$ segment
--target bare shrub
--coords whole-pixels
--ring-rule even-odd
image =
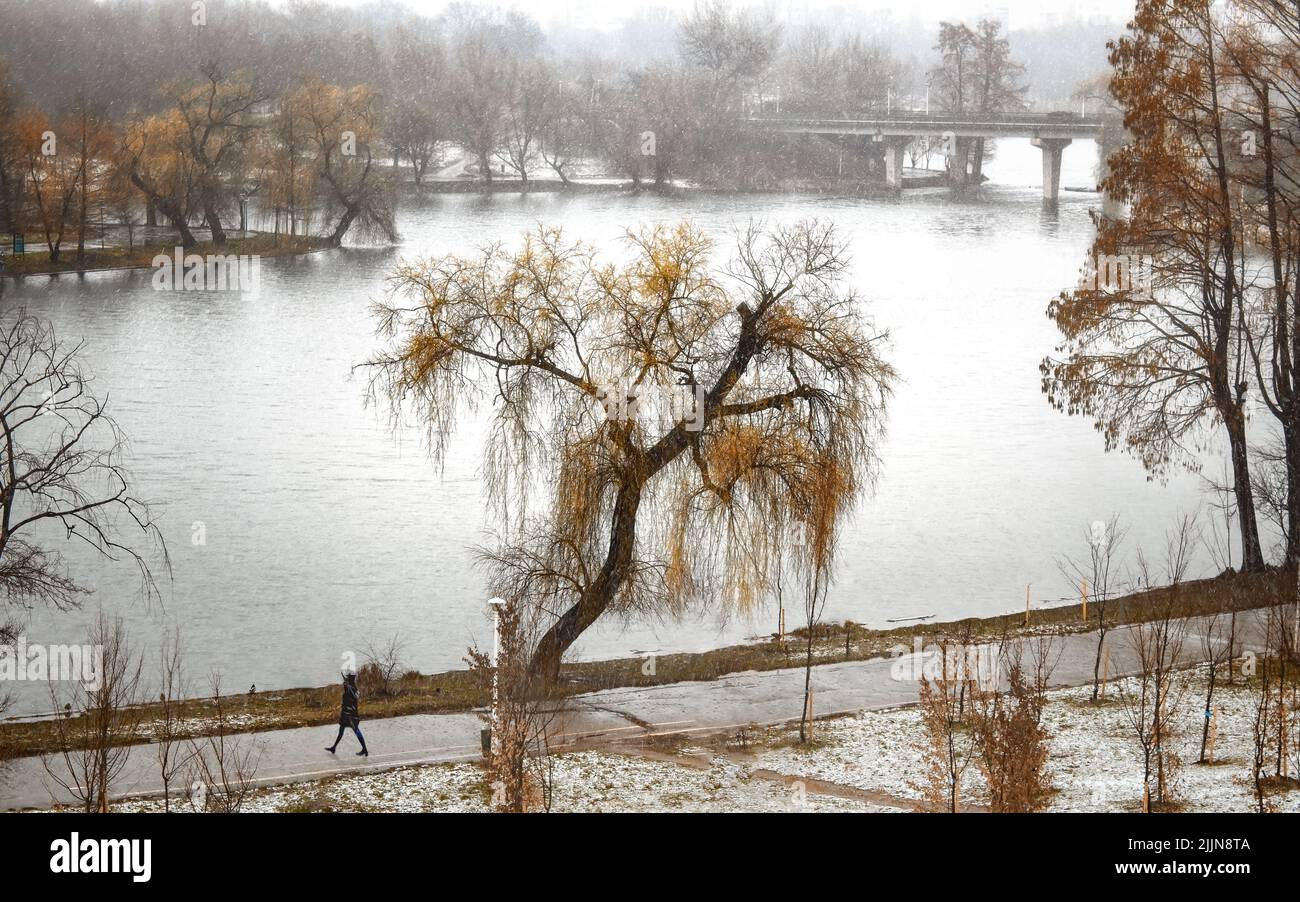
[[[188,767],[192,787],[201,787],[202,810],[230,813],[239,812],[253,790],[260,757],[260,749],[251,735],[232,732],[229,710],[221,691],[221,676],[215,672],[210,678],[213,716],[210,735],[190,741],[190,759]]]
[[[920,710],[926,740],[918,748],[925,768],[919,781],[908,781],[910,785],[919,792],[931,810],[955,813],[959,810],[962,779],[975,754],[974,736],[962,720],[963,692],[969,676],[946,639],[940,642],[938,652],[941,658],[938,673],[934,676],[923,675],[920,682]]]
[[[403,658],[405,645],[397,635],[394,635],[382,643],[371,642],[365,652],[365,663],[358,670],[358,684],[363,694],[369,697],[382,696],[386,697],[397,694],[400,674],[406,669]]]
[[[1094,658],[1092,701],[1097,703],[1100,689],[1105,638],[1112,624],[1107,612],[1107,603],[1119,588],[1119,553],[1128,531],[1121,527],[1118,515],[1113,515],[1106,523],[1099,521],[1084,529],[1084,536],[1089,548],[1088,557],[1081,561],[1067,556],[1057,561],[1058,570],[1072,586],[1081,587],[1086,582],[1088,599],[1094,614],[1098,638]]]
[[[1164,575],[1169,585],[1167,591],[1152,595],[1153,619],[1132,625],[1129,640],[1138,660],[1138,674],[1129,681],[1121,681],[1119,693],[1130,728],[1138,746],[1143,769],[1143,806],[1148,812],[1156,806],[1167,808],[1177,803],[1177,786],[1183,763],[1177,751],[1180,728],[1177,713],[1190,682],[1179,670],[1188,625],[1182,584],[1197,537],[1194,519],[1185,516],[1167,536]],[[1139,551],[1139,571],[1144,584],[1151,585],[1151,569],[1144,555]]]
[[[62,695],[51,681],[50,693],[54,711],[63,710],[64,714],[53,719],[57,752],[41,757],[46,774],[86,812],[107,812],[113,785],[127,763],[131,743],[137,738],[141,713],[139,695],[143,663],[130,646],[126,630],[120,618],[111,618],[100,612],[86,639],[100,654],[97,687],[72,682]]]
[[[11,646],[16,640],[20,632],[20,625],[15,621],[0,622],[0,646]],[[0,691],[0,717],[14,704],[14,695],[7,691]],[[0,738],[0,743],[4,742]]]
[[[999,657],[1007,676],[1007,692],[972,684],[972,697],[966,715],[974,740],[976,766],[985,779],[988,789],[990,809],[996,812],[1035,812],[1043,808],[1051,793],[1051,777],[1047,766],[1049,755],[1049,735],[1043,723],[1049,682],[1063,646],[1056,637],[1036,637],[1029,640],[1004,644]]]

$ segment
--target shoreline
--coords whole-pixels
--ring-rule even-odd
[[[178,235],[172,244],[141,244],[129,249],[118,246],[87,251],[87,259],[81,267],[75,262],[75,249],[67,259],[53,265],[46,259],[15,271],[12,254],[3,256],[4,265],[0,280],[7,279],[19,280],[35,276],[84,275],[97,273],[155,269],[153,259],[160,255],[172,256],[181,243]],[[184,250],[188,254],[254,255],[270,259],[282,257],[304,256],[332,249],[325,239],[282,236],[261,232],[248,232],[245,237],[231,238],[219,248],[210,241],[202,241]],[[47,258],[47,251],[31,251],[22,256]],[[116,257],[123,260],[118,264],[111,263]]]
[[[1081,621],[1077,604],[1031,610],[1028,625],[1023,612],[942,622],[911,623],[884,630],[866,628],[852,622],[819,624],[812,638],[814,666],[896,656],[900,645],[909,653],[916,644],[942,638],[963,644],[980,644],[1018,636],[1095,632],[1097,625],[1094,602],[1087,623]],[[775,635],[746,644],[726,646],[708,651],[571,663],[562,668],[563,695],[570,696],[607,689],[646,687],[673,683],[714,681],[738,673],[802,667],[808,650],[808,631],[800,627],[779,640]],[[1177,590],[1180,616],[1238,612],[1290,602],[1285,575],[1275,569],[1256,574],[1226,573],[1216,577],[1129,594],[1106,601],[1107,628],[1149,620],[1152,600]],[[393,678],[387,688],[363,686],[367,721],[417,714],[468,713],[487,705],[487,694],[469,670],[450,670],[425,675],[413,671]],[[244,733],[332,724],[337,721],[338,683],[325,686],[276,689],[222,696],[235,723],[226,723],[227,732]],[[40,719],[0,721],[0,761],[56,751],[57,734],[48,714]],[[179,702],[184,739],[211,735],[212,698],[194,697]],[[135,744],[149,743],[157,719],[157,702],[140,706],[140,732]]]
[[[444,179],[433,179],[417,184],[405,184],[402,189],[418,196],[478,194],[547,194],[648,193],[668,196],[689,193],[709,195],[800,195],[840,197],[858,199],[880,199],[898,196],[900,191],[881,184],[864,181],[792,181],[774,186],[745,188],[712,186],[671,182],[659,185],[649,182],[636,185],[629,181],[587,182],[563,182],[552,179],[537,179],[525,184],[517,179],[495,179],[491,182]],[[0,281],[35,276],[80,275],[154,268],[151,259],[161,253],[173,251],[180,239],[170,244],[143,244],[130,248],[118,246],[86,249],[86,259],[79,265],[75,259],[75,248],[66,252],[69,258],[50,264],[47,250],[24,252],[20,263],[31,257],[47,258],[29,266],[14,267],[15,254],[0,254]],[[250,231],[218,248],[209,241],[199,242],[186,251],[192,253],[211,251],[225,253],[253,250],[268,258],[303,256],[332,249],[325,238],[296,236],[292,239],[303,247],[279,246],[273,241],[289,237],[267,232]],[[905,177],[902,191],[947,187],[941,170],[915,170],[918,174]],[[131,261],[114,264],[110,261],[118,257]]]

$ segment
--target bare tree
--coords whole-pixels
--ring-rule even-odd
[[[824,609],[828,590],[828,574],[818,570],[807,575],[804,587],[805,620],[807,633],[806,642],[803,707],[800,720],[800,742],[807,742],[811,735],[812,699],[811,679],[814,657],[815,634]]]
[[[1185,516],[1167,537],[1164,577],[1168,582],[1167,590],[1152,596],[1155,617],[1131,626],[1129,639],[1138,661],[1138,674],[1129,681],[1121,681],[1119,693],[1130,728],[1139,748],[1143,767],[1143,810],[1154,810],[1154,805],[1167,806],[1176,802],[1177,777],[1181,769],[1181,760],[1177,752],[1179,725],[1177,711],[1190,683],[1179,672],[1188,623],[1183,598],[1183,581],[1197,538],[1193,519]],[[1150,583],[1150,565],[1139,551],[1139,569],[1144,583]]]
[[[87,642],[97,653],[98,678],[88,683],[73,682],[62,692],[51,681],[50,696],[56,715],[53,720],[57,752],[41,757],[48,777],[87,813],[108,811],[111,791],[127,762],[131,745],[138,737],[141,712],[139,705],[143,661],[130,646],[126,630],[120,618],[110,618],[101,611],[90,631]]]
[[[1278,663],[1270,652],[1281,643],[1280,634],[1286,630],[1281,606],[1272,606],[1266,610],[1265,632],[1262,652],[1254,658],[1258,679],[1258,693],[1252,725],[1252,758],[1251,779],[1256,798],[1257,812],[1264,813],[1275,809],[1268,798],[1269,785],[1277,774],[1270,776],[1268,766],[1274,758],[1274,750],[1280,747],[1282,728],[1280,713],[1285,702],[1285,685],[1280,677]]]
[[[1287,569],[1300,567],[1300,297],[1295,278],[1300,252],[1296,223],[1300,205],[1300,149],[1293,125],[1300,100],[1300,71],[1294,55],[1300,33],[1295,8],[1281,0],[1246,0],[1228,16],[1208,20],[1207,39],[1219,48],[1225,88],[1231,98],[1224,116],[1231,127],[1230,153],[1220,159],[1231,183],[1228,191],[1239,199],[1230,209],[1241,238],[1240,288],[1255,384],[1267,410],[1276,418],[1280,433],[1274,479],[1262,481],[1271,491],[1265,495],[1266,507],[1281,515]],[[1237,134],[1250,138],[1247,146],[1236,145]]]
[[[491,183],[493,158],[505,141],[506,120],[511,101],[512,74],[521,62],[535,57],[542,40],[541,32],[535,23],[521,14],[457,4],[450,8],[444,20],[450,42],[450,103],[456,139],[476,157],[482,180]]]
[[[555,93],[551,114],[543,123],[539,140],[538,151],[542,159],[566,186],[571,183],[571,170],[576,158],[585,150],[590,149],[590,143],[584,133],[586,125],[578,92],[570,84],[559,82]]]
[[[679,50],[685,59],[711,74],[720,86],[736,88],[750,84],[767,72],[776,57],[780,42],[780,27],[774,20],[770,12],[756,9],[734,9],[724,0],[706,0],[698,5],[682,20],[678,33]]]
[[[200,69],[201,78],[197,84],[175,92],[175,107],[184,123],[184,148],[193,163],[198,203],[217,247],[226,244],[226,234],[221,219],[222,208],[228,202],[228,185],[238,180],[244,166],[244,156],[253,130],[260,127],[261,121],[252,113],[271,96],[259,87],[256,80],[244,75],[229,77],[216,64],[206,63]]]
[[[1230,625],[1229,636],[1226,642],[1222,636],[1224,617],[1218,612],[1211,614],[1200,633],[1201,649],[1201,657],[1208,662],[1207,684],[1204,708],[1204,718],[1198,763],[1207,764],[1207,748],[1209,741],[1211,721],[1214,715],[1213,705],[1216,686],[1220,672],[1224,669],[1230,674],[1232,667],[1233,636],[1236,611],[1231,611],[1228,620]]]
[[[1098,701],[1105,639],[1112,624],[1107,614],[1107,603],[1117,589],[1119,580],[1119,553],[1128,530],[1121,527],[1118,515],[1112,515],[1108,521],[1097,521],[1083,530],[1089,549],[1088,558],[1081,562],[1067,556],[1057,561],[1058,569],[1072,587],[1081,587],[1086,583],[1086,594],[1095,613],[1098,639],[1094,659],[1092,702]]]
[[[434,35],[411,28],[400,28],[396,36],[396,46],[393,52],[393,93],[386,111],[384,132],[396,160],[405,157],[411,164],[414,181],[419,186],[431,166],[436,165],[450,128],[449,118],[445,111],[451,100],[445,87],[449,75],[444,46]]]
[[[62,527],[68,539],[78,538],[109,559],[125,558],[137,566],[146,599],[158,598],[158,589],[147,560],[119,532],[124,525],[161,550],[167,568],[166,546],[147,505],[132,492],[123,459],[124,437],[107,410],[107,402],[94,394],[80,360],[81,345],[63,346],[48,323],[22,313],[0,317],[0,592],[8,602],[27,607],[43,602],[63,611],[77,606],[85,590],[65,570],[60,553],[46,544],[48,533],[40,530],[51,523]]]
[[[254,736],[233,731],[219,673],[214,672],[209,679],[213,714],[209,735],[190,741],[190,758],[188,768],[192,784],[203,786],[202,796],[205,810],[229,813],[239,813],[254,788],[261,751]]]
[[[926,739],[918,748],[924,768],[922,777],[911,784],[934,810],[956,813],[961,805],[961,788],[965,773],[978,754],[974,734],[967,728],[960,711],[962,704],[960,691],[969,678],[965,647],[952,645],[945,639],[940,641],[935,653],[938,657],[938,673],[923,675],[920,682],[920,711]]]
[[[187,770],[191,757],[181,746],[183,731],[181,713],[187,689],[183,663],[183,649],[180,631],[178,626],[170,636],[164,636],[159,649],[159,695],[154,735],[155,753],[163,786],[164,812],[171,812],[171,788],[177,777]]]
[[[502,148],[496,155],[519,176],[526,191],[529,183],[529,168],[534,165],[542,147],[542,143],[561,113],[561,88],[558,78],[549,63],[541,59],[516,60],[511,67],[509,79],[509,101],[505,110]],[[558,171],[563,176],[562,166]]]

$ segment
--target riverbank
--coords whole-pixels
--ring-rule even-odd
[[[65,249],[58,263],[51,263],[45,251],[30,251],[21,255],[4,255],[3,276],[13,277],[153,268],[155,256],[161,255],[172,256],[180,242],[179,237],[167,244],[156,242],[127,247],[86,248],[82,260],[76,260],[76,251]],[[249,233],[245,236],[229,238],[224,245],[218,246],[210,241],[200,242],[185,250],[187,254],[254,255],[265,258],[299,255],[326,249],[330,246],[328,239],[313,237],[277,235],[266,233]]]
[[[868,629],[851,622],[818,626],[813,635],[813,659],[818,666],[887,657],[942,638],[969,645],[1019,636],[1089,632],[1097,628],[1095,603],[1085,624],[1077,604],[1025,612],[942,623],[917,623],[886,630]],[[717,680],[731,674],[801,667],[808,650],[806,629],[704,652],[574,663],[562,668],[565,695],[576,695],[606,690]],[[384,686],[363,686],[367,721],[419,714],[464,713],[485,706],[488,700],[481,686],[466,669],[425,675],[410,671]],[[337,721],[338,685],[254,692],[224,698],[225,731],[244,733],[332,724]],[[1230,574],[1180,585],[1176,602],[1180,616],[1194,616],[1264,607],[1292,600],[1281,574],[1273,571],[1261,574]],[[57,730],[49,720],[0,723],[0,760],[50,752],[57,748]],[[1171,588],[1162,588],[1113,599],[1106,604],[1106,619],[1109,626],[1142,622],[1151,618]],[[208,735],[215,730],[213,699],[193,698],[179,706],[179,731],[184,738]],[[157,731],[157,705],[141,706],[137,743],[147,743]]]
[[[631,193],[642,192],[668,194],[687,192],[707,194],[745,195],[764,194],[823,195],[864,198],[893,197],[898,191],[883,182],[846,178],[811,178],[789,177],[774,184],[754,187],[723,186],[671,180],[660,184],[648,179],[637,184],[625,179],[610,179],[566,182],[553,178],[531,178],[526,182],[516,177],[494,176],[491,182],[474,179],[446,178],[427,178],[419,183],[405,186],[419,193],[438,194],[555,193]],[[949,187],[947,174],[941,170],[907,169],[903,179],[903,189]]]
[[[418,195],[512,194],[569,194],[636,193],[719,195],[800,195],[874,199],[894,197],[898,191],[884,184],[864,180],[789,178],[775,185],[750,188],[727,187],[670,181],[660,185],[648,180],[637,184],[622,178],[584,181],[534,178],[526,182],[516,178],[498,176],[490,182],[453,178],[428,178],[417,184],[405,184],[404,189]],[[165,241],[152,241],[132,246],[86,247],[79,260],[75,246],[63,248],[59,263],[51,263],[42,245],[17,256],[11,253],[0,254],[0,277],[14,277],[96,272],[152,268],[157,254],[172,255],[180,242],[179,236]],[[201,241],[186,250],[192,254],[254,255],[267,258],[308,254],[332,247],[327,238],[315,236],[290,236],[261,232],[243,232],[219,247],[210,241]],[[908,170],[904,177],[904,190],[947,187],[946,174],[935,170]]]

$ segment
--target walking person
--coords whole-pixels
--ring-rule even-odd
[[[339,729],[338,734],[332,746],[325,748],[331,754],[335,753],[336,749],[344,734],[345,729],[351,728],[355,734],[361,745],[361,750],[356,755],[368,757],[368,752],[364,738],[359,728],[360,719],[358,706],[359,694],[356,681],[357,678],[355,672],[343,673],[343,691],[339,721]]]

